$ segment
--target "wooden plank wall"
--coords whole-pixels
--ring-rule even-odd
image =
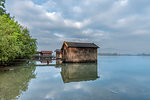
[[[96,62],[97,60],[97,48],[68,48],[65,46],[64,45],[63,56],[63,61],[66,62]]]

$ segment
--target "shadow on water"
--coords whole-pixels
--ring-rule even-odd
[[[26,67],[22,66],[19,66],[15,67],[8,67],[0,68],[0,99],[3,100],[11,100],[18,99],[20,95],[24,92],[28,90],[28,85],[31,79],[35,78],[35,76],[36,76],[34,72],[35,72],[36,67],[31,67],[27,66],[29,67],[25,66]]]
[[[75,64],[71,63],[66,64],[68,63],[64,64],[62,64],[61,67],[61,74],[63,82],[66,83],[74,82],[85,81],[96,80],[98,77],[99,79],[98,75],[97,64],[95,63],[73,63]]]

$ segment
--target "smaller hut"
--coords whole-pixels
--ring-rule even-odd
[[[59,49],[57,49],[55,50],[56,54],[56,59],[62,59],[62,51]]]
[[[52,53],[54,52],[50,51],[41,51],[41,57],[46,58],[52,58]]]

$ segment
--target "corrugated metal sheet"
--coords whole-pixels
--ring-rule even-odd
[[[86,43],[72,42],[66,42],[66,43],[68,46],[69,47],[83,48],[99,48],[96,44],[92,43]]]
[[[54,52],[50,51],[41,51],[42,54],[52,54]]]

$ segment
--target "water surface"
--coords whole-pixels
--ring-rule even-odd
[[[11,100],[15,99],[22,100],[150,100],[150,57],[134,56],[103,56],[98,58],[98,64],[93,63],[69,64],[64,64],[56,66],[35,66],[25,65],[16,67],[6,68],[0,68],[0,100]]]

